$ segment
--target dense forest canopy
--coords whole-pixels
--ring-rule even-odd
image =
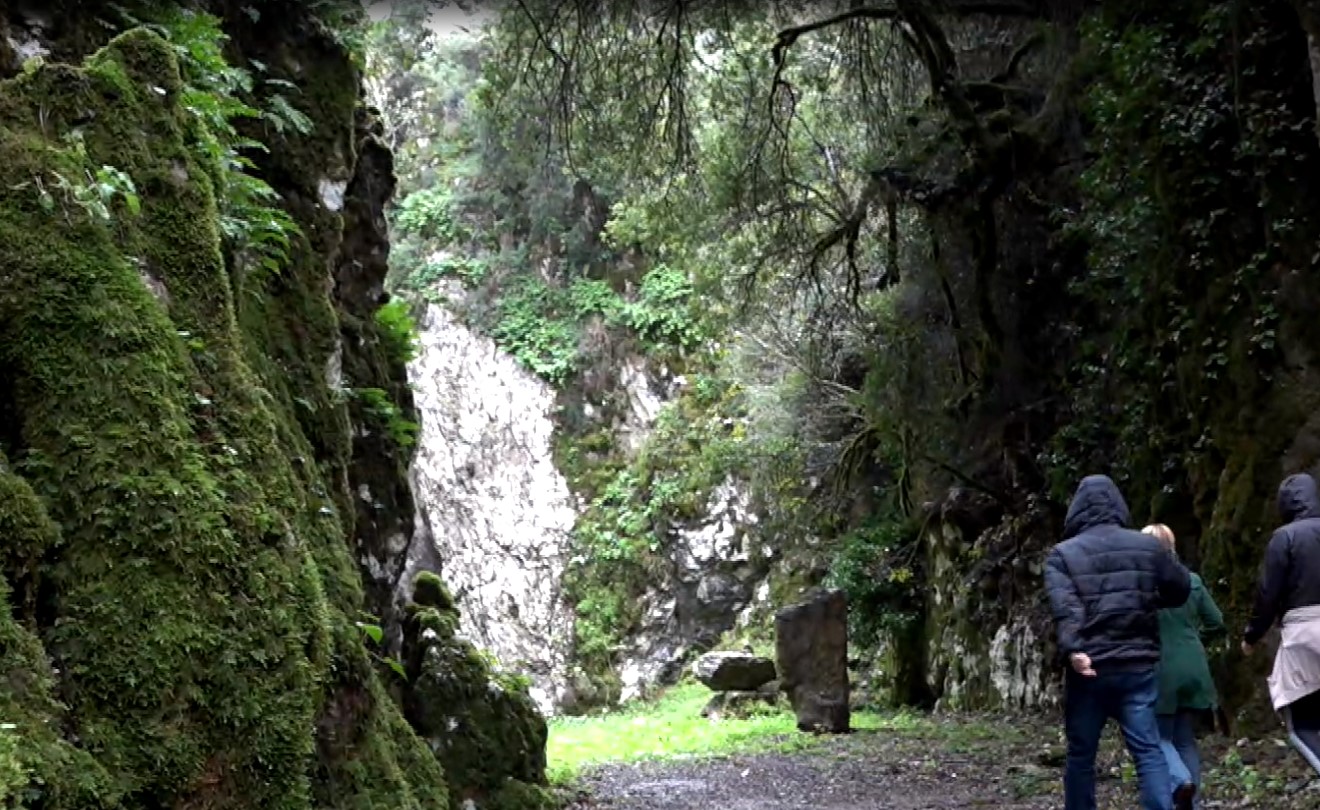
[[[475,190],[517,205],[494,219],[527,235],[555,219],[551,241],[571,249],[550,283],[583,293],[597,279],[628,299],[640,278],[613,278],[607,267],[663,268],[692,306],[676,317],[687,331],[647,345],[730,388],[719,401],[740,424],[738,457],[711,463],[754,481],[788,537],[829,536],[835,581],[850,583],[875,628],[929,626],[937,617],[919,596],[934,559],[919,540],[932,519],[956,522],[971,539],[1006,521],[1026,521],[1010,544],[956,561],[974,580],[999,582],[999,605],[973,604],[979,622],[1040,598],[1027,562],[1056,532],[1062,506],[1081,474],[1106,471],[1120,482],[1138,514],[1176,527],[1189,562],[1202,567],[1231,612],[1244,610],[1278,479],[1315,462],[1307,413],[1316,396],[1309,352],[1315,234],[1304,198],[1317,157],[1307,3],[1196,2],[1177,6],[958,0],[880,3],[564,2],[521,0],[499,7],[495,25],[470,38],[471,89],[453,97],[468,112],[448,124],[468,128],[462,152]],[[562,386],[580,385],[593,367],[578,327],[615,306],[578,293],[561,311],[562,363],[547,363],[524,333],[495,301],[489,331]],[[651,504],[666,491],[653,470],[630,478],[611,466],[582,491],[615,518],[622,503]],[[492,249],[494,298],[538,260]],[[396,231],[424,200],[402,200]],[[441,175],[459,163],[430,155]],[[438,275],[475,278],[471,267]]]

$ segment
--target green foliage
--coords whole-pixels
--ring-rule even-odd
[[[262,110],[242,99],[251,98],[258,83],[247,70],[230,65],[223,52],[228,38],[221,28],[220,18],[187,8],[162,8],[149,23],[120,10],[129,23],[148,27],[164,36],[173,46],[184,83],[181,95],[182,106],[195,118],[196,126],[190,128],[190,147],[212,165],[220,211],[220,223],[228,252],[262,273],[279,273],[290,260],[291,241],[302,229],[280,205],[281,199],[271,186],[254,173],[255,164],[245,153],[268,150],[262,142],[242,136],[235,125],[243,119],[261,119],[279,134],[289,130],[304,134],[311,132],[313,122],[279,93],[269,95]],[[259,274],[249,289],[259,289]],[[262,84],[288,85],[273,80]]]
[[[874,649],[882,640],[906,633],[922,616],[922,594],[925,589],[921,558],[922,548],[919,535],[906,523],[892,519],[888,521],[874,521],[854,529],[834,540],[835,553],[826,582],[832,587],[840,588],[847,594],[849,603],[849,641],[862,649]]]
[[[392,362],[402,365],[406,364],[416,357],[418,333],[417,327],[412,317],[409,304],[402,299],[393,299],[376,310],[374,318],[384,345],[385,352]]]
[[[465,287],[472,288],[478,287],[487,279],[489,264],[483,259],[467,257],[457,257],[427,263],[414,272],[406,275],[399,285],[401,289],[411,292],[425,292],[442,280],[455,279],[461,282]]]
[[[414,235],[434,242],[439,246],[447,246],[457,243],[466,238],[466,234],[454,215],[452,194],[446,188],[438,186],[415,191],[402,199],[394,220],[397,229],[404,235]]]
[[[112,220],[111,207],[116,199],[122,199],[124,207],[130,215],[137,216],[141,209],[141,203],[133,179],[120,169],[107,165],[102,165],[94,171],[89,166],[82,169],[82,180],[71,180],[59,170],[51,170],[50,174],[54,179],[54,189],[48,189],[35,177],[33,182],[37,185],[39,202],[44,210],[53,211],[57,204],[61,205],[66,221],[69,222],[69,205],[75,206],[102,224],[109,224]],[[86,147],[79,132],[75,129],[65,137],[80,165],[87,163]]]
[[[561,384],[580,367],[582,357],[580,352],[581,324],[590,317],[608,317],[618,309],[621,300],[602,282],[579,278],[566,288],[553,286],[532,275],[510,277],[495,303],[493,313],[481,321],[497,344],[530,370],[553,384]]]
[[[362,405],[363,411],[375,424],[397,447],[405,449],[413,447],[416,443],[420,428],[416,422],[406,419],[389,394],[382,388],[350,388],[351,396]]]
[[[23,801],[22,792],[29,782],[29,773],[20,756],[20,738],[15,732],[16,724],[0,721],[0,804],[10,807]]]
[[[1089,273],[1075,280],[1071,290],[1092,314],[1077,324],[1084,336],[1069,387],[1078,393],[1071,417],[1046,455],[1047,466],[1058,473],[1054,494],[1064,497],[1078,476],[1101,463],[1111,466],[1118,481],[1146,494],[1182,488],[1184,473],[1203,454],[1217,452],[1215,425],[1237,420],[1242,408],[1223,389],[1224,380],[1254,380],[1250,388],[1231,387],[1247,403],[1264,394],[1276,375],[1281,310],[1271,291],[1274,268],[1316,263],[1309,225],[1299,214],[1295,176],[1314,161],[1308,118],[1289,90],[1258,80],[1280,56],[1272,10],[1247,12],[1254,34],[1238,45],[1229,44],[1245,13],[1229,2],[1205,2],[1124,24],[1119,16],[1096,17],[1085,29],[1095,77],[1085,98],[1097,158],[1080,177],[1085,206],[1070,228],[1089,245]],[[1256,64],[1245,83],[1222,67],[1229,55]]]
[[[702,328],[692,285],[687,275],[681,270],[661,264],[650,269],[643,278],[636,300],[627,302],[623,307],[619,320],[638,335],[646,346],[673,346],[685,349],[694,349],[701,345],[708,337]]]
[[[399,20],[379,26],[373,35],[381,49],[378,81],[387,119],[414,138],[402,138],[397,163],[404,194],[392,217],[396,239],[391,272],[391,288],[425,298],[443,281],[456,279],[469,291],[468,301],[460,306],[470,326],[492,338],[532,372],[560,388],[596,359],[600,347],[634,341],[645,351],[665,357],[698,348],[707,337],[687,269],[660,263],[646,272],[618,273],[618,245],[630,238],[626,221],[615,226],[606,240],[580,208],[605,204],[601,190],[575,183],[572,173],[560,171],[555,161],[510,148],[509,132],[503,129],[484,93],[490,43],[479,38],[440,43],[413,31],[415,9],[398,9]],[[419,133],[446,132],[426,147],[412,142]],[[636,284],[636,293],[620,294]]]

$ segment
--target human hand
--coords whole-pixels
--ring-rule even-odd
[[[1254,645],[1249,643],[1244,640],[1241,644],[1241,650],[1244,656],[1250,656],[1254,651]]]
[[[1070,662],[1075,672],[1084,677],[1096,677],[1096,673],[1092,666],[1092,662],[1088,655],[1084,653],[1073,653],[1070,657]]]

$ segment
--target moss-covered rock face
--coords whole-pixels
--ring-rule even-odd
[[[443,776],[379,687],[347,614],[362,598],[340,521],[302,430],[255,375],[247,359],[267,349],[240,330],[221,248],[212,182],[187,149],[177,66],[169,46],[155,34],[134,29],[78,67],[50,64],[0,87],[0,263],[5,267],[0,303],[0,369],[15,427],[6,439],[18,476],[5,472],[7,488],[35,492],[5,499],[6,523],[28,529],[6,556],[6,572],[35,591],[28,629],[6,628],[20,639],[9,677],[29,680],[17,719],[51,713],[41,642],[60,672],[61,722],[18,727],[20,755],[44,770],[26,789],[45,806],[311,807],[314,789],[333,806],[444,806]],[[361,693],[353,720],[363,739],[348,742],[341,760],[317,764],[314,729],[329,683]],[[92,216],[59,178],[75,185],[99,166],[114,166],[134,180],[140,212],[117,200],[106,223]],[[369,774],[356,786],[344,776]]]
[[[59,532],[26,481],[13,474],[5,460],[0,455],[0,537],[5,537],[4,571],[24,584],[17,592],[0,576],[0,603],[8,602],[12,610],[0,611],[0,805],[11,807],[42,797],[53,807],[92,807],[112,804],[120,795],[104,767],[85,751],[79,750],[58,734],[65,713],[56,698],[55,678],[47,654],[30,625],[37,584],[35,561],[60,543]]]
[[[382,389],[403,412],[403,359],[389,354],[374,318],[387,245],[379,210],[392,188],[388,156],[357,106],[357,77],[347,54],[294,5],[266,3],[265,30],[236,32],[233,49],[306,87],[313,134],[286,135],[262,170],[302,230],[283,272],[255,281],[222,248],[215,169],[190,149],[198,122],[183,106],[183,84],[171,45],[145,28],[125,32],[81,64],[33,64],[0,86],[0,568],[0,724],[0,805],[45,807],[448,808],[446,769],[408,722],[380,679],[398,677],[372,660],[356,622],[364,605],[380,615],[388,604],[388,580],[364,592],[358,555],[386,559],[412,519],[405,477],[407,451],[359,429],[340,386]],[[480,704],[478,732],[511,718],[520,736],[499,736],[481,754],[495,760],[508,746],[522,762],[509,773],[535,783],[544,769],[544,725],[513,684],[506,699]],[[526,807],[540,800],[537,787],[486,783],[478,785],[492,806]],[[490,686],[485,667],[457,666],[446,687],[460,702]],[[108,166],[133,184],[103,198],[94,180]]]
[[[405,633],[404,648],[409,678],[404,700],[407,717],[444,767],[452,808],[460,808],[467,799],[482,810],[510,810],[551,806],[545,787],[547,725],[528,692],[527,680],[493,670],[494,660],[457,636],[459,613],[443,584],[433,575],[422,575],[418,580]]]

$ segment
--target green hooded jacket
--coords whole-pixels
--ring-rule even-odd
[[[1161,647],[1161,661],[1159,669],[1159,692],[1156,708],[1157,714],[1172,714],[1180,710],[1206,710],[1217,708],[1216,691],[1209,667],[1203,640],[1226,632],[1222,614],[1197,574],[1193,573],[1190,597],[1183,606],[1159,611]]]

